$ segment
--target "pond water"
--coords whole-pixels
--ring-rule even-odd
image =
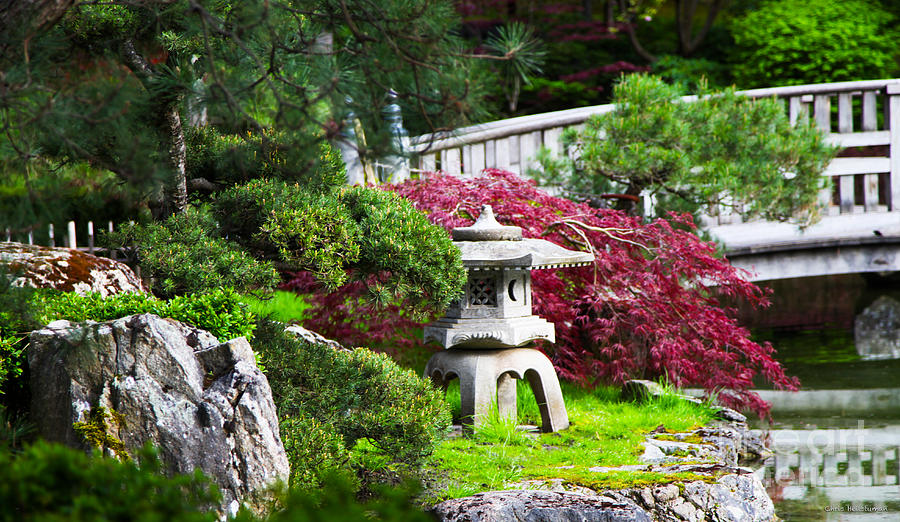
[[[802,390],[796,393],[761,390],[760,394],[773,405],[772,423],[756,426],[767,436],[775,455],[758,471],[775,503],[778,516],[789,522],[824,521],[900,521],[900,386],[900,359],[867,359],[858,354],[854,333],[855,319],[865,310],[874,310],[876,302],[885,296],[900,301],[900,273],[886,274],[844,275],[774,281],[762,284],[772,289],[772,306],[762,310],[741,309],[742,323],[753,328],[756,340],[771,340],[788,373],[800,377]]]
[[[762,396],[773,404],[773,423],[757,426],[768,436],[775,455],[758,471],[782,519],[791,522],[820,521],[900,521],[900,396],[900,360],[865,360],[856,353],[852,328],[842,327],[769,335],[789,373],[801,377],[803,391],[796,393],[761,391]]]

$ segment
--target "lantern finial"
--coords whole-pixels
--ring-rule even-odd
[[[483,205],[479,216],[475,223],[469,227],[458,227],[453,229],[451,234],[454,241],[518,241],[522,240],[522,228],[515,226],[504,226],[497,222],[494,216],[491,205]]]

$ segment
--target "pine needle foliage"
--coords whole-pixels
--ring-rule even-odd
[[[646,193],[657,198],[656,211],[658,218],[670,211],[714,214],[724,207],[744,216],[809,224],[819,219],[818,196],[829,180],[821,174],[837,150],[825,142],[825,134],[808,121],[791,125],[781,102],[775,99],[752,99],[737,95],[733,89],[715,93],[702,92],[695,101],[682,101],[680,87],[667,84],[657,77],[645,75],[629,75],[616,85],[613,98],[615,110],[589,118],[584,130],[569,135],[571,159],[544,162],[546,180],[560,184],[577,194],[597,197],[604,193],[617,192],[636,197]],[[631,203],[618,207],[634,211]]]

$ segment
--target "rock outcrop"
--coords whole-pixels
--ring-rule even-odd
[[[676,484],[608,491],[603,494],[614,500],[621,501],[631,500],[652,516],[653,520],[679,522],[760,522],[777,520],[772,502],[759,478],[748,468],[724,467],[717,464],[691,464],[671,467],[664,471],[670,473],[690,473],[709,476],[710,480],[697,480]],[[662,468],[653,466],[649,471],[662,472]]]
[[[900,301],[888,296],[881,296],[859,314],[854,320],[854,336],[857,353],[867,359],[893,359],[900,358]]]
[[[166,473],[189,473],[199,468],[217,484],[224,495],[221,513],[234,513],[242,502],[257,508],[271,484],[289,479],[288,461],[280,437],[276,413],[267,379],[256,366],[252,349],[243,337],[221,344],[208,332],[150,314],[142,314],[102,323],[57,321],[31,334],[28,357],[32,395],[32,417],[42,437],[77,447],[87,448],[84,430],[75,430],[75,423],[96,423],[98,411],[109,412],[110,422],[101,424],[108,451],[118,445],[131,455],[148,442],[155,447]]]
[[[441,503],[433,508],[432,513],[440,520],[446,522],[501,522],[516,521],[539,522],[649,522],[653,520],[647,512],[628,499],[618,500],[605,496],[569,492],[530,490],[513,490],[481,493],[470,497],[449,500]]]
[[[297,324],[290,324],[284,330],[310,343],[325,345],[339,351],[349,351],[348,349],[336,341],[325,337],[317,332],[309,330]]]
[[[80,293],[95,292],[104,297],[122,292],[144,292],[141,282],[127,265],[110,259],[94,256],[74,249],[47,247],[10,242],[0,242],[0,264],[7,266],[10,274],[16,276],[12,283],[17,286],[29,286],[37,288],[49,288]]]

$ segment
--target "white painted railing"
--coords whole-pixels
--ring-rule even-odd
[[[900,79],[877,80],[807,85],[748,90],[739,93],[753,98],[776,97],[786,101],[786,108],[792,122],[812,118],[820,128],[829,133],[829,141],[843,148],[856,150],[860,157],[838,157],[831,162],[823,175],[833,177],[833,192],[822,194],[823,202],[829,201],[827,215],[876,212],[900,212]],[[556,153],[560,152],[559,136],[565,128],[582,125],[589,117],[611,111],[615,106],[607,104],[502,120],[458,129],[449,136],[426,135],[413,138],[411,143],[418,156],[413,170],[426,171],[440,170],[455,175],[472,176],[487,168],[501,168],[521,175],[536,164],[534,158],[541,145],[546,146]],[[718,216],[719,224],[736,220],[736,216]],[[876,147],[875,152],[862,147]],[[686,102],[697,98],[685,97]]]

